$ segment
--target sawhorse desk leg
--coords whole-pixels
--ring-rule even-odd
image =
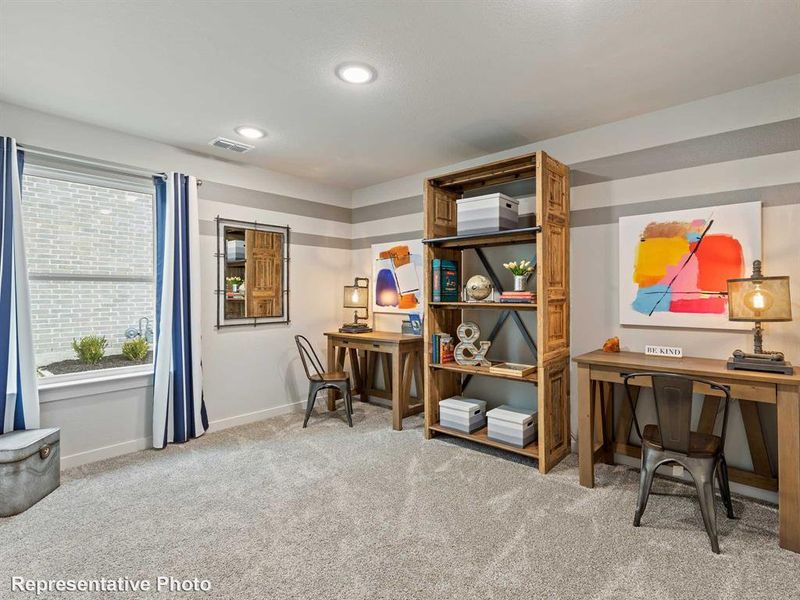
[[[800,553],[800,387],[779,384],[777,392],[778,451],[779,481],[779,545],[783,548]]]
[[[594,437],[595,407],[590,367],[585,365],[578,365],[578,405],[579,435],[578,439],[579,459],[579,480],[581,485],[585,487],[594,487]]]

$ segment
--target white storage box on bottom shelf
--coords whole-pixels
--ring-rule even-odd
[[[512,407],[513,406],[504,405],[487,412],[488,427],[487,436],[490,439],[523,448],[536,440],[538,427],[537,413]]]
[[[518,219],[519,201],[515,199],[500,193],[494,193],[476,197],[457,199],[457,231],[458,235],[494,232],[503,230],[516,229],[518,225]]]
[[[470,433],[485,426],[486,422],[486,402],[482,400],[467,398],[460,396],[455,396],[439,402],[439,425],[464,432]]]

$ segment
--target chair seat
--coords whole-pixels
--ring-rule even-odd
[[[318,375],[312,375],[311,378],[312,381],[328,381],[332,382],[339,381],[344,381],[348,379],[348,374],[343,371],[334,371],[330,372],[324,372],[321,377]]]
[[[688,456],[697,457],[713,457],[720,453],[722,445],[722,441],[719,436],[695,432],[690,432]],[[647,424],[642,433],[643,443],[655,449],[662,450],[660,430],[658,426],[654,424]]]

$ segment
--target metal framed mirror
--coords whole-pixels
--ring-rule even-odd
[[[290,227],[226,219],[218,216],[216,220],[217,224],[217,328],[244,325],[251,326],[289,323],[289,249]]]

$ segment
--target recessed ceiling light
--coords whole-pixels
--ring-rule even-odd
[[[259,139],[265,137],[266,133],[262,130],[255,127],[249,126],[241,126],[236,128],[235,127],[235,132],[241,136],[250,139]]]
[[[363,84],[372,82],[376,78],[377,74],[376,70],[372,67],[366,64],[360,63],[345,63],[336,68],[336,73],[339,78],[346,82],[356,84]]]

